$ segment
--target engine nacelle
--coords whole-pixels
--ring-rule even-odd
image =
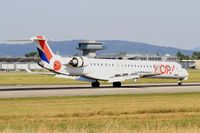
[[[79,56],[77,57],[73,57],[69,63],[71,65],[74,67],[84,67],[88,65],[88,58],[87,57],[83,57]]]

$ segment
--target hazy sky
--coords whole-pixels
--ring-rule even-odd
[[[104,39],[113,40],[125,40],[143,42],[166,46],[170,46],[187,49],[200,46],[200,0],[0,0],[0,42],[4,42],[8,39],[19,39],[27,38],[40,34],[44,35],[48,38],[54,40],[88,39],[95,40],[100,40]]]

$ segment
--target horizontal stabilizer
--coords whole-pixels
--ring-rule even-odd
[[[14,42],[32,42],[32,40],[30,39],[18,39],[16,40],[7,40],[5,41]]]

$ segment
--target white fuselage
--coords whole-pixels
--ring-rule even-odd
[[[184,69],[182,68],[180,64],[174,62],[154,61],[143,61],[127,60],[107,59],[92,59],[88,58],[86,62],[88,63],[85,66],[81,67],[74,67],[69,65],[65,68],[71,77],[72,76],[81,76],[93,79],[100,80],[105,80],[107,81],[115,77],[123,77],[135,75],[152,75],[147,77],[158,78],[169,78],[180,79],[184,79],[188,77],[188,72]],[[158,75],[154,75],[152,74],[156,74]]]

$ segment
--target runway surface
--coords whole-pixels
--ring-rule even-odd
[[[183,86],[178,86],[174,83],[168,83],[164,84],[151,84],[125,85],[119,88],[114,88],[110,85],[103,85],[102,87],[98,88],[91,88],[90,85],[38,85],[8,86],[0,86],[0,98],[9,98],[28,97],[37,97],[58,96],[86,96],[105,95],[126,94],[143,94],[164,93],[179,93],[196,92],[200,92],[200,83],[186,83],[185,82]]]

